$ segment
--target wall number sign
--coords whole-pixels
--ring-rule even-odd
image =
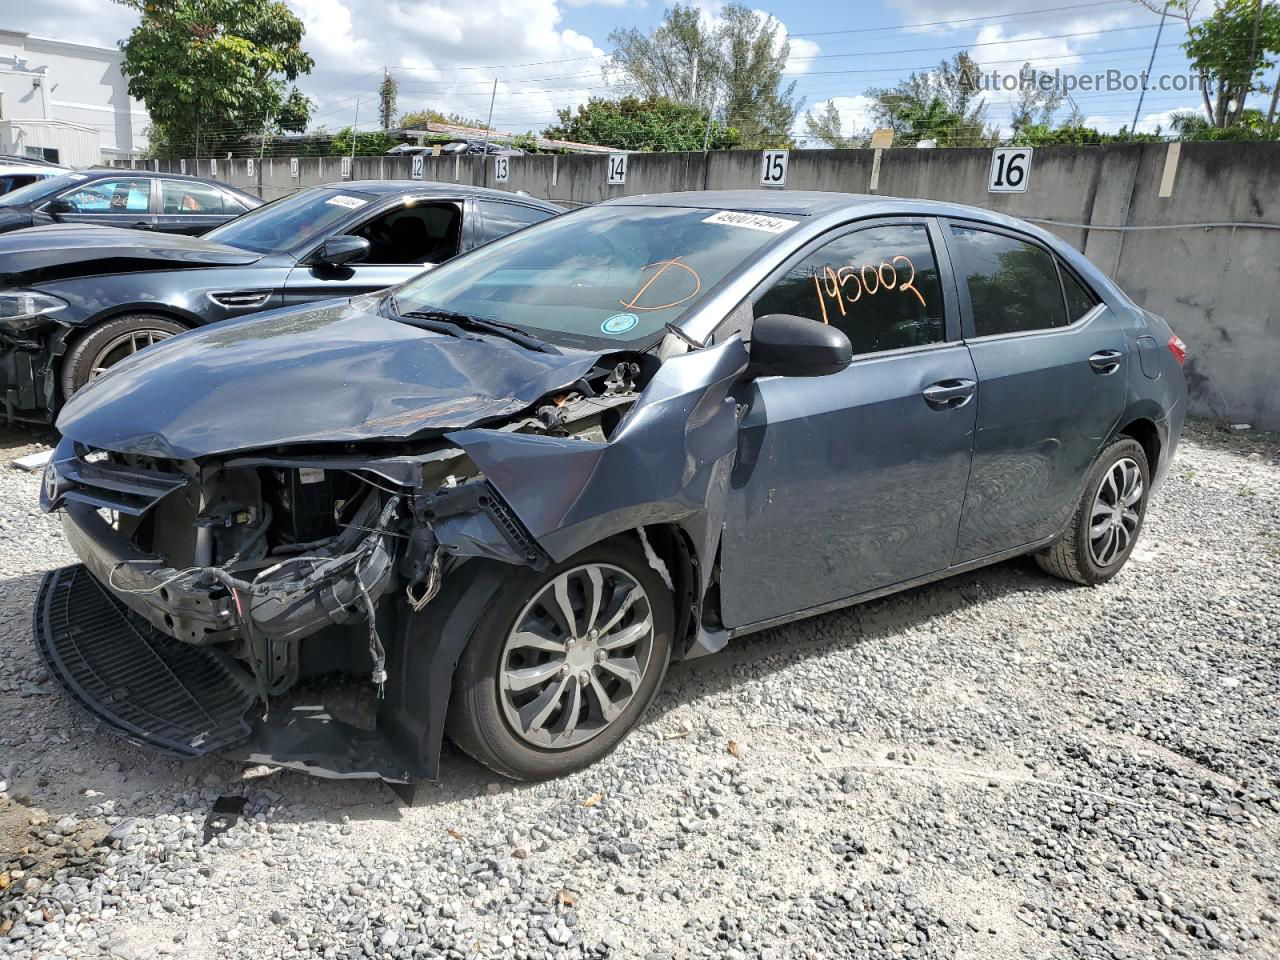
[[[341,157],[341,179],[351,179],[352,162],[351,157]]]
[[[763,151],[762,162],[761,184],[765,186],[785,186],[787,174],[789,155],[788,151]]]
[[[495,182],[507,182],[509,179],[509,156],[494,156],[494,176]]]
[[[255,175],[255,158],[247,158],[246,163],[246,170],[247,176],[252,177]]]
[[[1017,147],[1015,148],[997,148],[993,150],[988,185],[988,192],[1025,192],[1028,187],[1032,156],[1032,147]]]
[[[627,165],[627,154],[612,154],[608,156],[607,185],[622,185],[626,183]]]
[[[185,159],[180,159],[179,164],[179,173],[185,175],[186,173],[186,163]]]
[[[424,159],[422,155],[414,155],[411,160],[411,178],[415,180],[424,180]]]
[[[210,176],[216,178],[217,176],[217,158],[211,158],[210,163]]]
[[[290,158],[290,176],[295,179],[299,177],[299,163],[298,158]]]

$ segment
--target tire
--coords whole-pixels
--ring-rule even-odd
[[[64,360],[61,373],[61,384],[64,400],[68,399],[92,379],[95,373],[141,348],[140,340],[148,339],[153,343],[186,331],[187,327],[171,319],[150,315],[130,315],[115,318],[93,327],[75,341]],[[137,349],[129,349],[131,344]]]
[[[540,573],[522,567],[512,576],[510,585],[480,618],[455,672],[447,730],[452,740],[475,759],[504,776],[519,780],[545,780],[580,770],[608,754],[637,723],[659,688],[670,659],[674,618],[672,594],[638,546],[624,537],[595,545]],[[548,606],[556,597],[559,583],[576,621],[572,631],[566,629],[562,608]],[[598,641],[586,614],[590,601],[588,588],[601,598],[594,624],[602,629]],[[617,712],[606,721],[601,694]],[[621,679],[634,665],[635,682]],[[593,586],[591,568],[597,571],[600,587]],[[619,608],[625,608],[614,624],[609,622]]]
[[[1035,557],[1043,570],[1058,578],[1083,585],[1096,585],[1108,581],[1122,569],[1136,543],[1143,525],[1150,489],[1149,465],[1142,446],[1131,438],[1121,437],[1106,448],[1095,464],[1083,494],[1064,537]],[[1118,510],[1108,500],[1119,500],[1122,507]],[[1099,522],[1091,535],[1095,517]],[[1139,486],[1128,486],[1135,481]]]

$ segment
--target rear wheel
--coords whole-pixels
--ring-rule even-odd
[[[1062,539],[1035,557],[1041,568],[1059,578],[1086,585],[1100,584],[1114,577],[1123,566],[1133,549],[1144,521],[1150,483],[1148,462],[1142,446],[1132,438],[1122,437],[1108,447],[1095,465],[1067,532]]]
[[[621,538],[594,546],[540,574],[524,568],[481,619],[456,671],[449,721],[450,738],[479,761],[512,779],[544,780],[581,769],[608,753],[634,727],[658,689],[670,657],[673,614],[671,594],[638,547]]]
[[[112,366],[142,349],[187,330],[182,324],[164,317],[141,315],[131,315],[116,318],[94,327],[76,341],[67,354],[63,364],[61,383],[64,399],[68,399],[92,379],[100,375]]]

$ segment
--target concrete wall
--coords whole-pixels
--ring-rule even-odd
[[[992,152],[986,149],[885,150],[877,161],[875,150],[791,152],[786,187],[937,199],[971,204],[1034,220],[1088,225],[1083,227],[1043,224],[1080,249],[1142,305],[1166,318],[1190,347],[1187,375],[1196,412],[1280,430],[1280,230],[1252,226],[1195,226],[1208,223],[1280,225],[1280,143],[1146,143],[1036,149],[1026,193],[994,194],[986,191]],[[630,154],[625,186],[608,186],[604,156],[534,156],[509,158],[509,182],[493,183],[493,158],[425,158],[424,179],[519,190],[574,207],[616,196],[700,189],[759,187],[761,159],[759,152],[733,151],[708,154]],[[287,159],[266,159],[249,177],[245,158],[219,161],[218,178],[272,199],[302,187],[340,179],[339,158],[302,158],[295,179]],[[356,158],[354,179],[409,178],[409,158]],[[210,173],[208,160],[186,161],[187,172]],[[1160,196],[1167,165],[1175,161],[1169,196]]]

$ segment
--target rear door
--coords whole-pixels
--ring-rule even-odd
[[[194,180],[157,180],[156,193],[156,229],[165,232],[189,235],[200,235],[245,212],[246,208],[230,195],[213,185]]]
[[[976,376],[968,350],[960,340],[959,317],[938,224],[920,217],[859,223],[811,246],[769,283],[754,302],[754,316],[785,312],[836,325],[848,334],[855,350],[854,363],[839,374],[809,378],[765,377],[747,387],[737,455],[730,482],[721,560],[722,609],[726,627],[762,622],[925,576],[948,567],[954,550],[969,469],[974,425]]]
[[[58,212],[56,219],[64,223],[86,223],[140,229],[154,229],[155,223],[151,200],[151,179],[123,176],[84,181],[55,198],[66,206]]]
[[[977,426],[972,467],[954,562],[961,563],[1025,546],[1056,534],[1072,514],[1094,459],[1118,422],[1125,406],[1127,345],[1118,317],[1036,238],[982,224],[950,220],[945,234],[957,276],[965,335],[978,377]]]
[[[383,207],[341,232],[362,237],[370,242],[370,255],[364,260],[335,267],[317,263],[313,251],[290,273],[285,290],[285,304],[292,304],[377,291],[400,283],[458,254],[462,246],[463,204],[456,200],[434,200],[407,198]]]

